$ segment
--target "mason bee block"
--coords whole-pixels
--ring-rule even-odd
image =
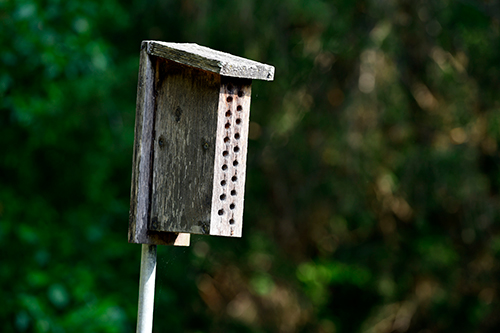
[[[242,226],[251,90],[252,79],[274,80],[274,67],[193,44],[181,44],[152,41],[143,41],[141,51],[137,103],[129,230],[129,243],[189,245],[189,234],[204,234],[233,237],[241,237]]]

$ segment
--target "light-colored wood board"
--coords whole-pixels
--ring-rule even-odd
[[[166,245],[178,245],[189,246],[189,235],[173,233],[157,233],[148,231],[151,190],[152,148],[153,123],[154,119],[154,65],[151,58],[145,50],[141,50],[137,95],[135,133],[135,137],[132,168],[131,195],[128,236],[129,242],[134,243]]]
[[[214,235],[234,237],[241,237],[243,221],[244,195],[246,172],[246,165],[251,92],[251,81],[224,77],[221,85],[219,97],[219,114],[217,128],[217,138],[214,165],[214,173],[212,205],[211,214],[210,234]]]
[[[213,167],[220,83],[220,75],[164,59],[158,58],[157,62],[155,84],[155,118],[153,183],[150,230],[159,231],[182,232],[200,234],[208,234],[210,229],[210,213],[212,198]]]
[[[212,49],[192,43],[170,43],[158,41],[143,41],[143,45],[149,54],[157,56],[183,64],[198,68],[225,76],[272,81],[274,77],[275,68],[272,66]]]

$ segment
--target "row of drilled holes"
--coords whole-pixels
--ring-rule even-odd
[[[225,159],[229,156],[229,150],[224,150],[222,154]],[[229,110],[225,114],[226,118],[231,118],[232,114],[231,110]],[[237,145],[233,149],[234,153],[239,153],[240,149]],[[234,134],[234,138],[239,141],[240,135],[238,132]],[[220,197],[220,200],[223,201],[227,198],[226,194],[222,194]],[[228,168],[227,164],[223,164],[221,168],[225,172]],[[230,191],[231,196],[236,196],[237,192],[234,189]],[[238,125],[240,125],[242,121],[241,118],[237,118],[235,122]],[[225,124],[225,128],[228,129],[232,126],[229,121]],[[228,143],[230,140],[229,136],[224,137],[224,143]],[[233,98],[230,96],[226,99],[229,104],[233,101]],[[238,112],[242,112],[242,106],[238,105],[236,109]],[[236,175],[231,177],[231,181],[235,183],[237,179]],[[226,186],[227,184],[226,180],[221,180],[221,186]],[[223,215],[225,210],[221,209],[218,211],[218,215]],[[235,209],[235,204],[231,203],[229,207],[231,210]],[[235,159],[233,162],[233,166],[236,167],[238,165],[238,161]],[[243,96],[243,92],[239,91],[237,96],[242,97]],[[234,219],[230,219],[229,221],[230,225],[235,223]],[[232,90],[229,87],[228,90]]]

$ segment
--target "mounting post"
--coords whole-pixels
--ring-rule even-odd
[[[137,333],[151,333],[152,331],[155,287],[156,269],[157,255],[157,245],[142,244],[141,265],[140,271],[139,294],[138,316],[137,325]]]

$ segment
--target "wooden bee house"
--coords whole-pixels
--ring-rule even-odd
[[[274,67],[193,44],[181,44],[152,41],[144,41],[141,46],[139,78],[138,85],[129,231],[129,242],[147,244],[162,244],[189,245],[189,234],[204,234],[235,237],[241,237],[250,107],[251,79],[274,80]]]

